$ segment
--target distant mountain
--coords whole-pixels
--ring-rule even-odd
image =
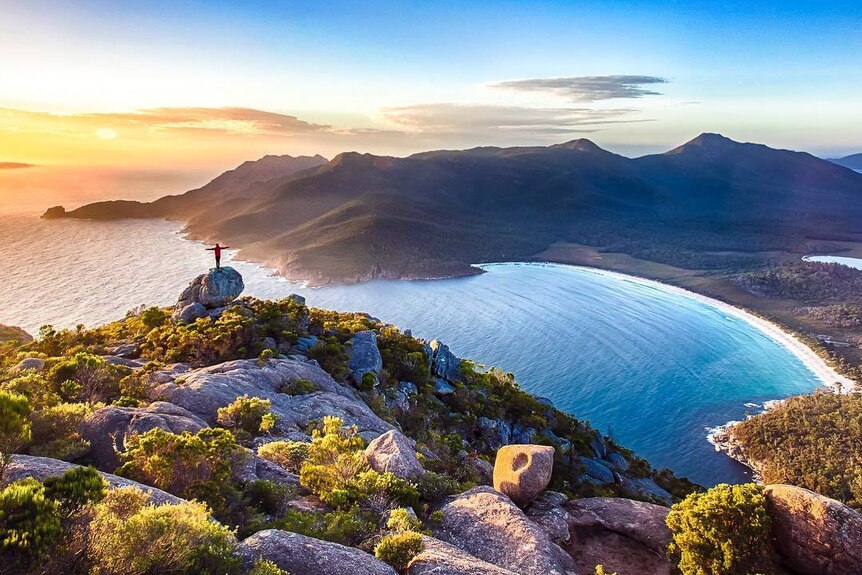
[[[67,213],[62,207],[55,207],[47,210],[43,217],[48,218],[69,217],[81,219],[112,219],[161,217],[186,219],[218,209],[229,209],[234,202],[247,199],[251,189],[257,184],[283,178],[289,178],[303,171],[317,167],[327,163],[327,159],[319,155],[294,157],[287,155],[278,156],[268,155],[256,161],[247,161],[236,168],[222,174],[204,186],[176,196],[166,196],[150,203],[124,200],[105,201],[89,204]]]
[[[307,169],[262,179],[243,175],[253,162],[226,173],[200,189],[147,204],[101,203],[54,215],[79,218],[164,217],[184,219],[192,236],[242,247],[242,256],[272,265],[288,276],[320,283],[361,281],[372,278],[438,277],[472,273],[471,263],[528,259],[559,240],[576,242],[683,267],[714,268],[733,267],[739,258],[731,252],[803,249],[809,240],[862,239],[862,175],[809,154],[740,143],[716,134],[704,134],[666,153],[631,159],[607,151],[584,139],[547,147],[481,148],[459,151],[433,151],[400,158],[348,152],[326,163],[320,157],[304,159]]]
[[[858,153],[856,154],[849,155],[842,158],[830,159],[830,161],[839,165],[856,170],[862,170],[862,153]]]

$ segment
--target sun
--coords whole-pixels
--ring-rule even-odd
[[[116,131],[110,128],[101,127],[96,130],[96,135],[99,139],[106,140],[112,140],[116,139],[118,135]]]

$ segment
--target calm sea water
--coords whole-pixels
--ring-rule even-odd
[[[255,264],[232,263],[244,276],[248,294],[270,299],[300,292],[313,306],[366,312],[427,338],[438,337],[460,355],[513,372],[524,387],[599,428],[659,467],[667,467],[702,484],[746,481],[745,469],[717,452],[705,439],[706,429],[744,416],[749,404],[808,391],[820,384],[797,358],[751,326],[697,300],[649,285],[566,266],[530,264],[493,265],[481,276],[437,281],[375,281],[359,285],[308,289],[274,277]],[[82,222],[72,221],[42,221],[30,216],[0,217],[0,323],[19,325],[32,332],[48,322],[56,326],[93,325],[122,317],[125,311],[142,303],[170,305],[190,279],[210,266],[210,253],[180,236],[178,224],[161,221]]]
[[[807,256],[803,258],[806,261],[832,263],[836,263],[862,270],[862,259],[858,258],[839,256],[827,256]]]

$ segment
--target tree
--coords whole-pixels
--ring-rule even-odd
[[[11,460],[11,455],[31,438],[31,425],[29,417],[32,412],[32,408],[26,397],[22,395],[0,391],[0,479],[1,481]]]
[[[720,484],[703,493],[694,493],[671,508],[666,521],[673,537],[667,555],[676,564],[683,575],[746,575],[758,573],[767,575],[775,572],[775,560],[771,544],[771,526],[762,488],[755,484],[736,485]]]

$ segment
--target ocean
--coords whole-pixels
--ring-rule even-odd
[[[425,281],[374,281],[357,285],[310,288],[275,277],[258,265],[233,261],[231,252],[224,258],[244,276],[247,295],[276,299],[295,292],[305,296],[311,306],[367,312],[424,338],[440,338],[458,355],[512,372],[527,391],[551,399],[558,407],[588,421],[658,467],[667,467],[701,484],[748,481],[748,470],[716,451],[706,440],[707,429],[742,417],[764,401],[810,391],[821,383],[795,355],[749,324],[709,304],[662,287],[574,267],[545,264],[501,264],[485,266],[486,274],[465,278]],[[0,323],[20,326],[35,334],[44,323],[66,328],[81,323],[90,326],[117,319],[138,305],[171,305],[190,279],[211,267],[211,256],[200,244],[182,238],[178,223],[152,220],[93,222],[66,220],[45,221],[29,215],[0,216]]]

